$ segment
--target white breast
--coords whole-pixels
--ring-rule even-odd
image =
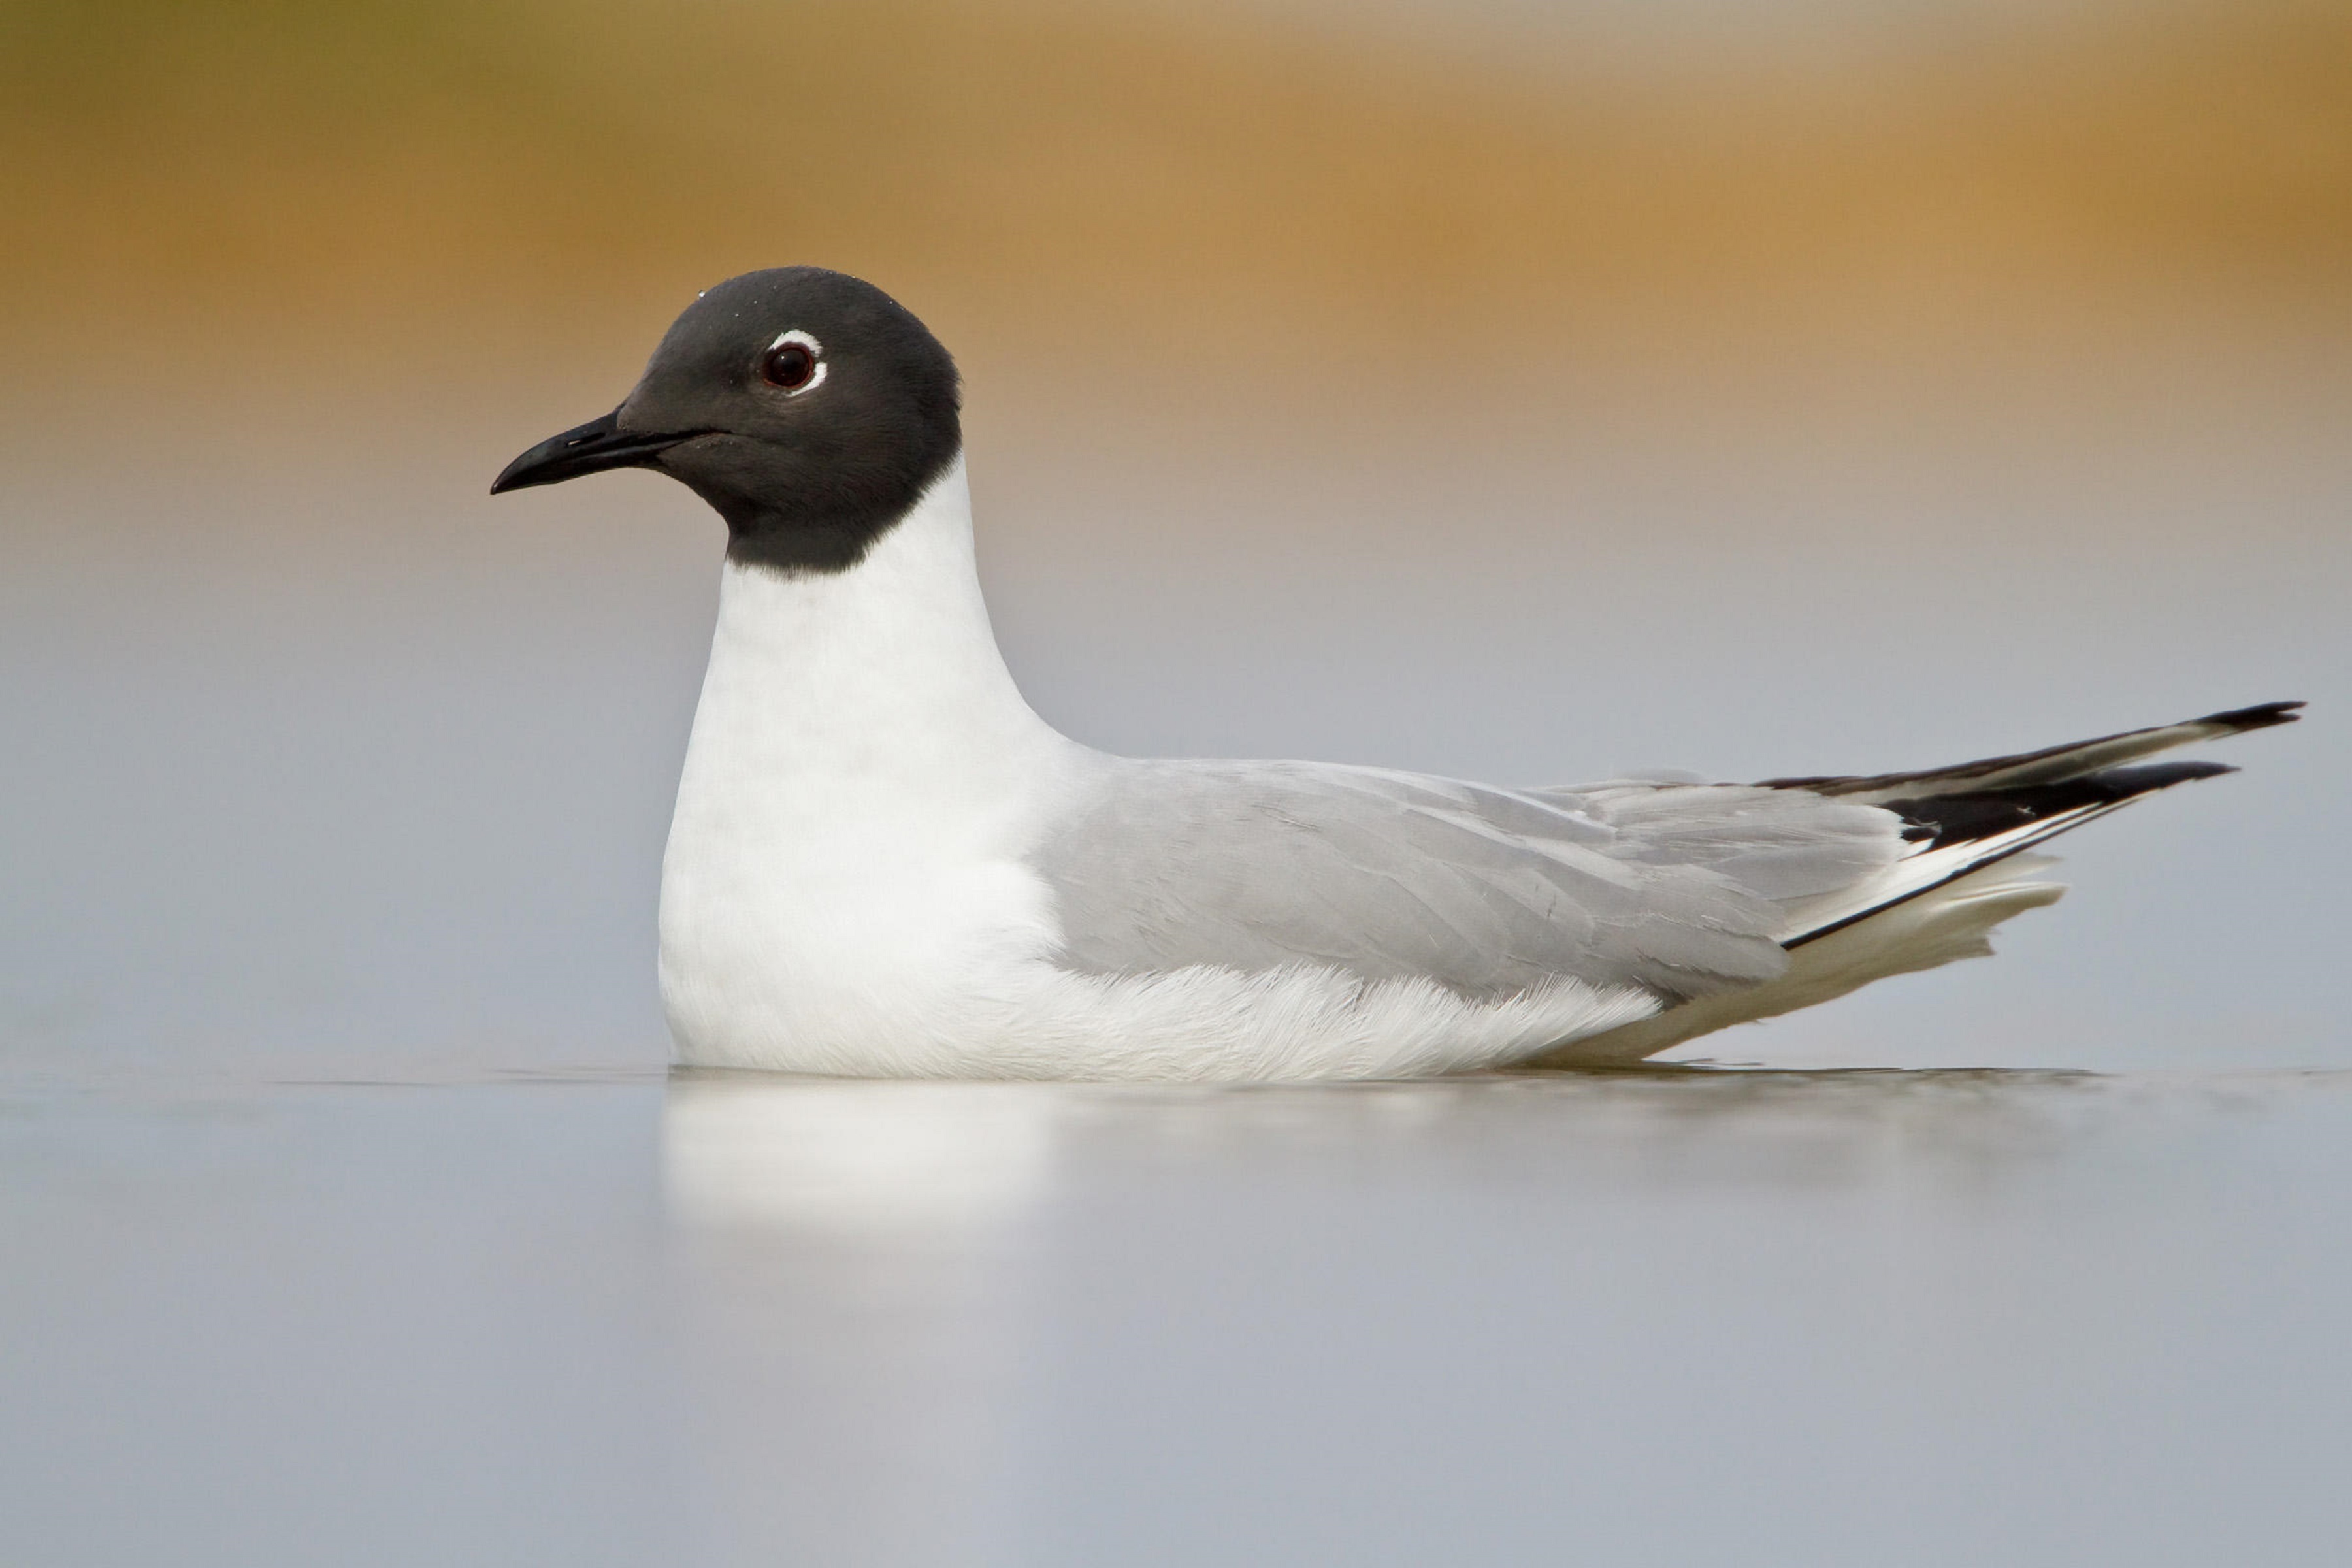
[[[660,917],[660,985],[681,1058],[690,1063],[861,1073],[942,1071],[973,996],[1014,970],[1034,967],[1057,940],[1045,888],[1021,862],[1081,750],[1048,728],[1020,698],[992,641],[972,562],[968,493],[961,461],[852,570],[797,577],[731,563],[725,569],[712,655],[692,731],[664,867]]]

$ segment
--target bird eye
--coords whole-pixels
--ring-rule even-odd
[[[815,366],[814,357],[800,344],[789,344],[768,352],[762,364],[763,378],[772,384],[788,391],[800,389],[813,377]]]
[[[812,389],[824,379],[825,368],[820,345],[806,331],[792,331],[782,334],[764,351],[760,363],[760,374],[765,382],[789,394],[800,394]]]

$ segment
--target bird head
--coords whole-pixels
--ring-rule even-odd
[[[949,469],[961,449],[959,376],[950,355],[915,316],[871,284],[812,266],[746,273],[705,291],[668,329],[638,383],[613,413],[554,437],[519,456],[493,482],[493,495],[618,468],[648,468],[677,479],[712,505],[730,527],[730,559],[793,572],[839,571],[855,563]]]

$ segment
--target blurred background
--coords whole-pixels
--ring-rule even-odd
[[[2352,1168],[2341,784],[2352,768],[2352,8],[2339,0],[14,0],[0,15],[0,1558],[46,1563],[1306,1563],[2305,1564],[2341,1556]],[[488,500],[514,453],[613,406],[676,311],[719,278],[800,260],[870,277],[919,313],[961,357],[986,584],[1010,660],[1043,713],[1088,742],[1142,752],[1313,755],[1531,783],[1668,765],[1733,778],[1935,764],[2272,699],[2310,699],[2310,721],[2217,752],[2247,768],[2067,838],[2071,899],[2010,928],[2002,952],[1685,1049],[1729,1061],[2072,1071],[1591,1076],[1245,1091],[669,1077],[651,963],[658,858],[714,608],[720,528],[684,489],[645,473]]]
[[[1839,1007],[1702,1043],[1694,1054],[1777,1062],[2280,1065],[2341,1061],[2340,889],[2352,867],[2335,824],[2352,644],[2352,9],[2323,0],[1461,0],[961,3],[91,2],[0,9],[0,1051],[31,1074],[423,1073],[660,1063],[650,952],[657,858],[713,605],[719,528],[682,489],[640,474],[489,502],[487,481],[515,451],[614,405],[672,315],[708,283],[758,265],[815,261],[877,280],[933,326],[963,364],[985,573],[1007,653],[1042,712],[1085,741],[1139,752],[1310,754],[1531,783],[1669,765],[1729,777],[1924,765],[2279,697],[2313,700],[2313,721],[2231,748],[2247,775],[2145,805],[2067,842],[2074,897],[2011,928],[2003,961],[1891,984]]]

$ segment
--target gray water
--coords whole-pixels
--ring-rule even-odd
[[[2341,1560],[2352,1373],[2352,1079],[2342,1074],[2104,1077],[2023,1072],[1668,1073],[1227,1091],[615,1077],[394,1086],[255,1083],[168,1094],[23,1089],[0,1098],[0,1558],[13,1563],[1113,1563],[2318,1564]]]
[[[0,1563],[48,1565],[579,1564],[2325,1564],[2343,1557],[2352,1455],[2352,1121],[2340,781],[2352,768],[2352,485],[2339,381],[2281,378],[2259,399],[2035,438],[1930,411],[1909,445],[1826,417],[1731,435],[1557,423],[1321,451],[1138,422],[974,428],[984,569],[1010,660],[1044,712],[1089,742],[1147,752],[1316,755],[1524,782],[1680,765],[1729,777],[1921,765],[2279,697],[2313,700],[2312,721],[2216,751],[2248,772],[2140,805],[2064,842],[2069,899],[2006,930],[2001,952],[1683,1052],[1782,1068],[1246,1091],[669,1079],[649,960],[660,839],[709,623],[717,537],[690,499],[646,475],[489,503],[481,487],[515,448],[601,407],[560,386],[534,404],[299,420],[283,408],[111,444],[9,426],[0,645]]]

